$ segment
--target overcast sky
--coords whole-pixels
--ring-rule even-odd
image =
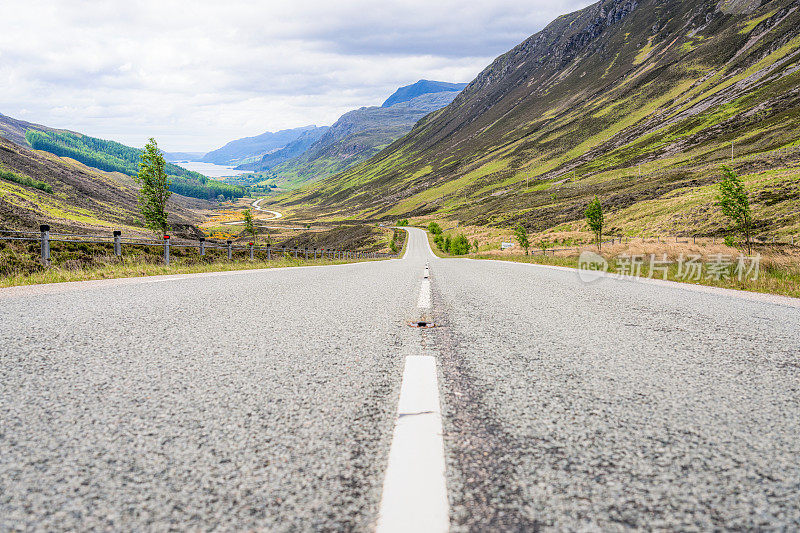
[[[348,0],[184,1],[66,1],[4,0],[0,36],[0,113],[36,123],[74,130],[140,147],[153,135],[166,151],[208,151],[236,138],[309,124],[330,125],[345,111],[364,106],[381,104],[397,87],[425,79],[459,82],[471,80],[493,59],[545,26],[553,18],[592,3],[584,0]]]

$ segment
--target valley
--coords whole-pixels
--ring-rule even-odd
[[[110,2],[91,7],[11,0],[0,45],[0,197],[0,531],[325,531],[393,533],[611,531],[800,531],[800,326],[800,0],[509,0],[445,2]]]

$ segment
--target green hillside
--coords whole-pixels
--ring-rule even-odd
[[[334,218],[358,217],[372,219],[434,215],[473,224],[505,226],[521,223],[535,230],[573,226],[582,219],[585,206],[594,195],[600,196],[621,231],[715,232],[722,223],[716,216],[710,187],[718,178],[719,165],[730,162],[733,144],[734,166],[748,178],[761,229],[800,228],[796,204],[800,196],[797,146],[800,121],[800,3],[796,1],[709,1],[605,0],[580,11],[563,16],[490,64],[449,106],[422,119],[410,133],[370,159],[346,171],[281,199],[282,203]]]
[[[20,146],[0,136],[0,229],[37,229],[41,223],[50,224],[55,231],[109,232],[115,229],[122,230],[127,235],[149,232],[142,225],[138,201],[138,190],[132,178],[102,172],[70,159],[64,159],[43,151],[36,151]],[[193,235],[197,230],[192,226],[203,221],[196,213],[195,208],[209,206],[204,202],[172,194],[168,204],[169,222],[176,235]]]
[[[116,142],[65,131],[47,131],[30,129],[24,134],[27,142],[33,149],[46,151],[60,157],[69,157],[91,167],[108,172],[119,172],[133,177],[138,173],[141,151]],[[221,195],[230,198],[238,198],[247,194],[244,188],[209,179],[204,175],[184,169],[168,162],[164,169],[171,178],[170,189],[175,193],[195,198],[214,199]]]

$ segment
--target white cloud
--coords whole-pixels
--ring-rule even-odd
[[[449,81],[469,81],[494,58],[541,28],[558,15],[588,5],[587,0],[541,0],[449,1],[412,0],[385,2],[358,0],[227,1],[222,2],[149,0],[125,2],[6,0],[0,43],[0,112],[52,126],[67,128],[140,146],[153,135],[166,150],[208,151],[234,138],[309,124],[329,124],[349,109],[379,104],[398,87],[422,78]]]

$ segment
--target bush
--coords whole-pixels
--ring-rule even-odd
[[[48,193],[52,193],[53,191],[51,186],[44,182],[33,179],[27,176],[21,175],[8,171],[0,170],[0,178],[2,178],[19,184],[25,186],[33,187]]]
[[[735,240],[734,236],[729,235],[724,237],[724,242],[726,246],[730,247],[734,247],[735,245]]]
[[[450,243],[449,252],[454,255],[465,255],[469,253],[470,249],[470,245],[469,240],[462,234],[458,234]]]
[[[441,251],[454,255],[465,255],[469,253],[471,246],[469,241],[462,233],[454,237],[448,236],[439,233],[434,235],[434,242]]]
[[[407,219],[403,219],[399,221],[398,221],[396,225],[400,227],[404,227],[409,225],[409,221]]]
[[[434,222],[430,222],[428,226],[428,230],[431,234],[436,235],[440,235],[442,234],[442,230],[438,223]]]

